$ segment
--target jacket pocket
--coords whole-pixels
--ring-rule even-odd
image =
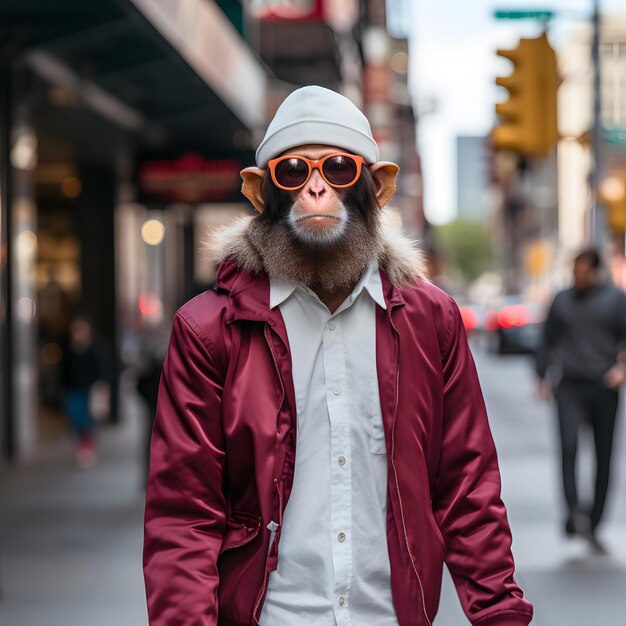
[[[261,524],[261,517],[250,513],[239,511],[233,511],[231,516],[226,520],[226,530],[224,535],[219,553],[220,555],[229,550],[248,544],[258,536]]]

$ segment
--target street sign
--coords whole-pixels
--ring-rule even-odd
[[[494,10],[494,19],[505,20],[539,19],[545,21],[552,19],[554,16],[554,11],[550,10]]]
[[[626,127],[617,128],[605,129],[605,138],[606,142],[619,147],[626,149]]]

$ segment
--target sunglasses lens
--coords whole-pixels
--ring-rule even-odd
[[[296,158],[290,158],[280,161],[275,168],[275,177],[277,182],[284,187],[289,188],[295,188],[301,186],[307,179],[309,172],[308,164],[303,160]]]
[[[323,172],[328,182],[334,185],[349,185],[355,181],[357,174],[357,164],[355,160],[347,156],[338,155],[327,159],[323,165]]]

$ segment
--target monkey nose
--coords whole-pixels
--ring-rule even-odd
[[[326,189],[322,186],[321,185],[318,187],[312,187],[314,186],[309,187],[308,192],[309,195],[316,200],[321,198],[326,192]]]
[[[307,194],[314,199],[320,199],[326,192],[326,186],[318,171],[314,171],[310,179],[307,184]]]

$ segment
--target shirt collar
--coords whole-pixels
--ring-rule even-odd
[[[383,293],[382,282],[377,262],[375,260],[371,262],[362,275],[357,285],[351,295],[351,299],[353,302],[364,288],[367,291],[374,302],[384,309],[388,308]],[[300,285],[296,282],[277,279],[270,279],[270,308],[272,309],[286,301],[291,295]]]
[[[293,293],[298,286],[298,282],[295,282],[270,278],[270,308],[272,309],[281,304]]]
[[[353,293],[354,299],[359,295],[360,292],[364,287],[372,299],[383,309],[387,308],[386,302],[384,298],[383,291],[382,282],[377,262],[374,259],[366,269]]]

